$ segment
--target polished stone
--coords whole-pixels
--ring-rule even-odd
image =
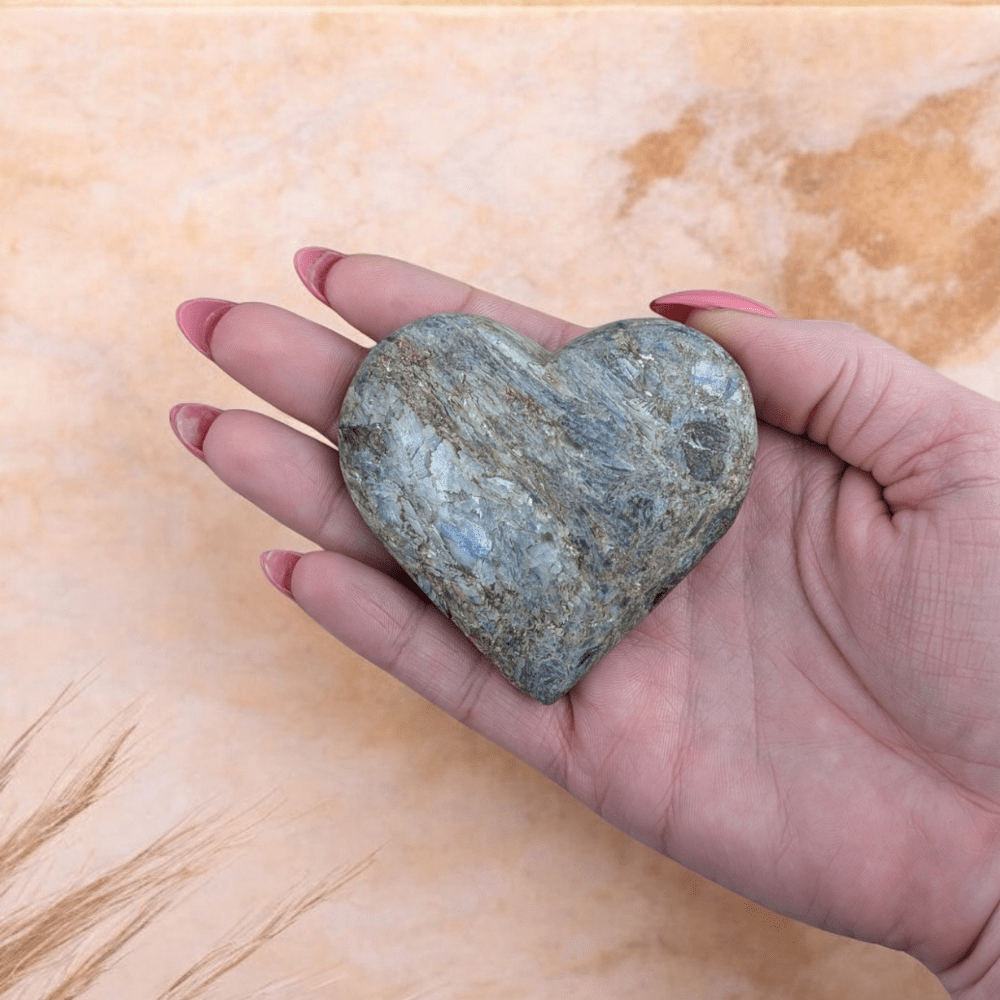
[[[370,351],[347,393],[339,423],[340,463],[348,489],[366,522],[426,594],[518,688],[546,705],[560,698],[692,569],[733,523],[749,484],[757,438],[754,405],[742,370],[722,348],[696,330],[659,318],[623,320],[590,331],[553,353],[491,319],[466,315],[434,315],[402,327]]]

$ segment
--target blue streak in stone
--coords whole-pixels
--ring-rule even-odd
[[[457,526],[447,521],[441,521],[438,526],[439,533],[448,542],[452,543],[452,550],[460,560],[471,565],[478,559],[482,559],[490,553],[492,545],[483,528],[475,524],[468,524]]]
[[[691,376],[693,382],[709,391],[720,395],[724,393],[730,378],[730,373],[726,370],[721,369],[708,360],[703,360],[696,363],[692,369]]]

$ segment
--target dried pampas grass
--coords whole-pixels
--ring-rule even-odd
[[[45,848],[56,848],[74,835],[73,823],[115,787],[127,773],[127,753],[136,733],[134,724],[117,730],[89,760],[76,768],[62,784],[8,830],[0,830],[0,999],[5,1000],[73,1000],[95,995],[94,987],[127,946],[160,918],[196,880],[208,874],[239,839],[238,821],[218,815],[192,820],[168,831],[123,861],[42,898],[33,900],[29,869]],[[129,1000],[209,1000],[217,982],[314,908],[330,899],[338,890],[372,863],[371,856],[274,904],[261,918],[230,931],[230,935],[179,973],[163,991]],[[51,718],[72,698],[65,691],[53,705],[13,741],[0,760],[0,814],[5,813],[6,792],[22,761]]]

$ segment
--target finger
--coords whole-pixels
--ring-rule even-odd
[[[202,433],[201,450],[205,461],[221,480],[273,518],[325,549],[340,552],[385,572],[399,572],[396,563],[366,525],[348,495],[341,476],[336,452],[327,445],[268,417],[251,411],[233,410],[220,413]],[[183,406],[175,423],[183,429]]]
[[[205,300],[193,300],[178,309],[178,321],[189,339],[243,386],[279,409],[336,441],[339,415],[345,393],[367,352],[363,347],[321,325],[274,306],[247,302],[224,310],[201,308]],[[321,287],[329,302],[351,325],[376,341],[411,321],[436,312],[468,312],[490,316],[554,349],[585,329],[478,290],[456,280],[391,258],[360,255],[341,257],[327,271]],[[213,322],[211,331],[186,327],[201,322]]]
[[[348,387],[367,351],[361,346],[323,326],[283,309],[262,303],[245,303],[231,307],[217,320],[209,333],[189,327],[207,313],[198,307],[206,300],[193,300],[178,309],[178,323],[192,342],[207,344],[209,356],[227,373],[259,397],[335,441],[340,409]]]
[[[308,553],[295,564],[289,583],[295,601],[319,624],[347,646],[386,671],[456,719],[543,770],[550,770],[558,742],[557,735],[569,711],[567,698],[546,708],[513,687],[432,604],[382,573],[338,553]]]
[[[997,407],[993,402],[961,386],[871,334],[847,324],[770,318],[731,310],[694,311],[686,322],[713,338],[731,353],[746,373],[760,418],[795,435],[804,435],[825,446],[850,465],[874,476],[891,511],[914,509],[934,498],[1000,477],[1000,460],[996,449]]]
[[[409,263],[378,255],[352,255],[338,260],[327,272],[321,283],[321,290],[328,304],[352,326],[377,341],[409,322],[436,313],[465,313],[490,317],[527,336],[550,350],[554,350],[585,331],[584,327],[562,321],[541,312],[480,290],[468,284]]]

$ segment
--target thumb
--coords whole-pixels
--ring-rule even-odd
[[[1000,405],[958,384],[869,333],[846,323],[796,320],[756,315],[730,309],[695,309],[684,322],[713,338],[735,358],[748,378],[759,418],[794,435],[804,435],[827,448],[848,464],[872,475],[891,511],[918,508],[937,496],[953,494],[957,487],[1000,483]]]

